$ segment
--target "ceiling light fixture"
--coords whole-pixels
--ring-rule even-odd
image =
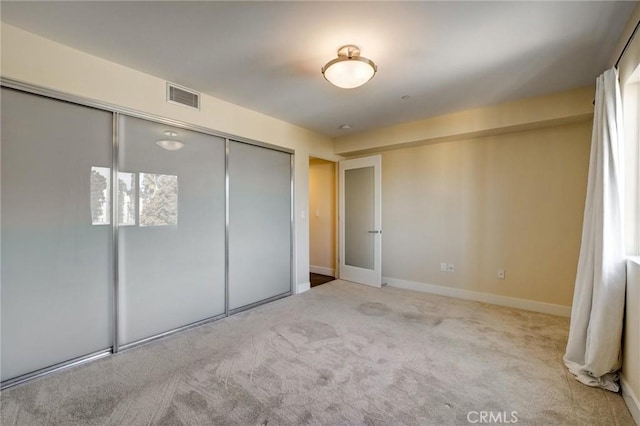
[[[156,144],[165,150],[174,151],[178,150],[184,147],[184,143],[181,141],[173,139],[172,138],[177,136],[177,133],[172,131],[165,131],[164,134],[170,139],[164,139],[156,141]]]
[[[354,45],[345,45],[337,50],[338,57],[327,63],[322,69],[322,73],[327,81],[340,88],[349,89],[361,86],[367,82],[374,76],[377,71],[377,67],[374,62],[364,57],[360,56],[360,49]]]

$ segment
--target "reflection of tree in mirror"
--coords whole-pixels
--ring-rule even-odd
[[[109,223],[105,220],[107,213],[105,210],[107,206],[106,194],[108,185],[107,178],[97,171],[98,168],[92,167],[91,173],[90,190],[90,201],[92,221],[93,224],[98,224]]]
[[[178,185],[177,176],[145,173],[140,173],[140,226],[152,226],[173,225],[177,225],[178,207],[177,199],[178,197]]]
[[[135,225],[135,173],[118,172],[118,204],[119,208],[118,215],[119,224],[124,225]],[[126,180],[129,180],[128,184]]]

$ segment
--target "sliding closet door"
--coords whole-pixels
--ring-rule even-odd
[[[110,113],[3,88],[1,94],[1,266],[1,376],[3,381],[46,367],[110,348],[112,344],[112,233],[110,205],[110,177],[113,118]]]
[[[233,310],[277,296],[291,292],[291,155],[282,152],[237,142],[231,141],[229,151],[229,309]]]
[[[119,202],[121,209],[118,233],[119,251],[119,344],[124,345],[222,314],[225,310],[225,140],[220,138],[135,118],[121,116],[120,120],[119,157]],[[180,149],[174,140],[184,143]]]

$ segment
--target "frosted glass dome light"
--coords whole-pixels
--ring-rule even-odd
[[[322,73],[327,81],[340,88],[349,89],[361,86],[370,80],[374,76],[377,71],[377,67],[374,62],[364,57],[360,56],[360,51],[358,47],[353,45],[346,45],[338,49],[338,57],[327,63],[322,69]]]

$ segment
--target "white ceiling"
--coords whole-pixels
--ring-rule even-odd
[[[348,2],[186,2],[182,1],[162,2],[14,2],[2,1],[0,13],[4,22],[101,57],[330,136],[337,136],[450,112],[589,85],[607,67],[614,45],[637,2]],[[378,73],[369,83],[357,89],[345,90],[331,86],[321,75],[320,68],[335,56],[338,46],[354,43],[378,65]],[[339,130],[341,124],[352,124],[352,130]]]

